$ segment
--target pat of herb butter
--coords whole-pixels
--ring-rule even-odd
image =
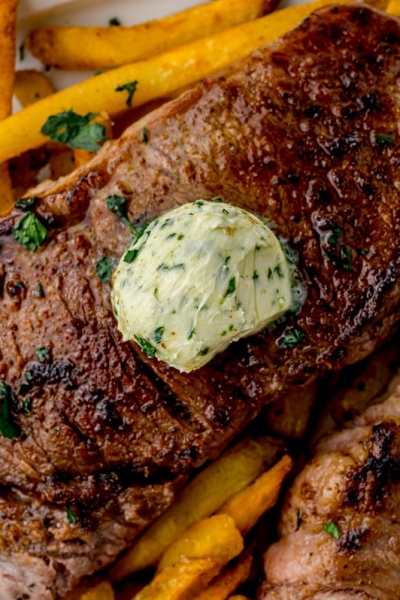
[[[242,209],[225,203],[199,200],[168,212],[151,223],[140,236],[129,244],[112,278],[113,287],[111,297],[119,328],[125,341],[134,340],[149,357],[156,357],[181,371],[189,372],[202,366],[227,347],[229,343],[256,332],[284,314],[292,306],[291,275],[286,256],[277,237],[259,218]]]

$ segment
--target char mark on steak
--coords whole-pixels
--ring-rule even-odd
[[[212,458],[286,386],[363,358],[385,337],[398,317],[400,261],[400,196],[397,185],[400,156],[399,124],[400,26],[397,20],[365,6],[351,5],[322,9],[284,38],[254,53],[225,74],[212,77],[129,128],[120,140],[107,144],[89,164],[58,182],[44,184],[29,193],[40,198],[33,209],[49,230],[48,239],[34,254],[14,241],[13,228],[23,215],[18,209],[0,221],[0,263],[2,340],[0,346],[0,377],[14,395],[8,406],[11,423],[20,434],[17,439],[0,438],[0,482],[60,508],[72,503],[80,515],[93,503],[119,522],[144,525],[145,519],[136,519],[134,505],[129,519],[120,505],[121,495],[140,483],[144,495],[157,480],[176,485],[180,475]],[[293,250],[308,293],[303,307],[277,326],[233,345],[198,372],[183,375],[121,341],[111,310],[108,287],[96,275],[96,263],[107,255],[115,265],[123,252],[130,232],[107,207],[107,195],[125,195],[130,222],[147,220],[182,203],[219,196],[264,217]],[[149,520],[166,506],[149,493]],[[64,566],[64,590],[82,575]],[[59,569],[47,589],[60,596]],[[295,331],[302,333],[295,345],[279,343]],[[87,572],[99,567],[94,550]],[[48,349],[43,363],[38,359],[37,348]],[[107,555],[110,562],[118,551],[112,545]],[[143,143],[142,127],[150,132],[148,143]],[[84,526],[96,532],[98,520]]]
[[[288,494],[282,514],[280,528],[281,540],[269,548],[265,557],[265,567],[267,579],[260,594],[260,600],[306,600],[317,599],[336,600],[358,598],[386,600],[397,597],[400,586],[399,553],[400,533],[400,389],[382,404],[370,407],[350,428],[335,433],[321,442],[314,458],[297,477]],[[337,531],[326,532],[327,523],[333,523]]]

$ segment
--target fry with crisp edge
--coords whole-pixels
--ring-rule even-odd
[[[18,0],[1,0],[0,5],[0,79],[1,83],[0,106],[0,120],[4,119],[10,115],[12,110],[12,100],[14,85],[16,45],[16,16]],[[5,215],[14,206],[14,199],[12,190],[12,186],[7,164],[0,164],[0,215]],[[0,159],[0,163],[5,162]]]
[[[154,579],[134,597],[138,600],[151,599],[170,600],[191,597],[201,591],[230,560],[239,555],[243,548],[243,539],[236,527],[232,518],[226,515],[216,515],[195,524],[174,543],[170,547],[163,556]],[[197,570],[191,568],[200,560],[208,563],[197,563],[201,568]]]
[[[112,68],[152,57],[177,47],[225,30],[268,13],[275,9],[278,0],[214,0],[161,19],[127,27],[43,27],[28,33],[24,43],[33,55],[44,64],[58,69],[77,70],[94,70]]]
[[[195,597],[194,600],[226,600],[230,594],[236,590],[240,584],[248,579],[253,561],[253,557],[248,552],[244,552],[235,566],[231,567],[225,567],[217,577],[210,583],[208,587]],[[242,596],[237,596],[237,598],[245,598]]]
[[[286,454],[279,462],[266,472],[261,475],[255,482],[238,493],[225,503],[218,512],[220,514],[226,514],[232,517],[236,524],[240,532],[244,535],[253,527],[262,515],[276,504],[285,478],[292,468],[292,459]]]
[[[225,514],[219,514],[200,521],[193,525],[177,540],[164,553],[158,566],[158,571],[160,571],[168,566],[179,562],[182,555],[188,559],[209,557],[222,565],[226,564],[230,559],[239,554],[243,549],[243,538],[238,530],[232,517]]]
[[[135,596],[133,600],[188,600],[194,596],[200,591],[217,575],[221,568],[219,563],[208,557],[182,560],[184,561],[168,566],[157,574],[152,581]]]
[[[171,507],[136,540],[133,545],[116,563],[110,570],[111,580],[118,581],[134,572],[156,564],[166,549],[195,523],[213,514],[231,497],[255,480],[276,458],[280,449],[275,440],[266,438],[247,439],[235,446],[197,475],[181,493]]]
[[[113,589],[109,581],[105,581],[100,583],[86,592],[81,595],[80,600],[115,600],[115,595]]]
[[[331,4],[331,0],[317,0],[308,4],[292,6],[218,34],[211,36],[147,60],[118,68],[89,79],[46,98],[10,117],[0,124],[0,163],[27,150],[38,147],[46,142],[47,138],[40,133],[41,127],[49,117],[63,111],[72,109],[80,115],[104,111],[113,116],[126,110],[127,106],[133,108],[159,97],[165,97],[172,92],[197,81],[241,58],[261,45],[277,38],[297,25],[315,9]],[[337,4],[346,4],[350,0],[338,0]],[[377,6],[388,0],[374,0]]]

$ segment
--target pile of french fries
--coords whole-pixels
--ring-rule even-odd
[[[137,119],[137,108],[153,101],[165,101],[199,80],[241,58],[259,46],[274,40],[297,25],[314,10],[329,4],[333,0],[320,0],[275,11],[277,0],[214,0],[164,19],[130,27],[78,28],[40,28],[27,35],[24,46],[45,64],[59,69],[86,69],[103,71],[72,87],[57,91],[45,73],[34,70],[15,71],[17,0],[0,1],[0,140],[0,215],[10,211],[16,198],[25,193],[37,174],[29,172],[31,153],[46,147],[51,177],[55,179],[90,161],[95,153],[81,148],[72,148],[50,141],[40,130],[48,118],[63,111],[72,110],[80,116],[95,112],[94,121],[102,125],[108,140],[114,136],[113,124],[122,114],[128,123]],[[195,476],[169,509],[136,540],[128,551],[114,564],[105,577],[84,583],[70,594],[69,600],[244,600],[245,596],[233,595],[252,572],[254,532],[262,516],[276,504],[285,481],[292,468],[292,461],[277,437],[247,437]],[[354,389],[339,382],[317,428],[318,436],[340,424],[349,410],[361,412],[370,401],[383,390],[392,375],[390,364],[395,360],[400,363],[400,355],[395,344],[368,362],[366,368],[355,376]],[[308,429],[317,386],[313,384],[291,390],[264,413],[265,429],[286,440],[302,440]],[[400,0],[369,0],[368,4],[400,16]],[[20,161],[27,173],[13,184],[9,171],[9,161]],[[22,107],[20,111],[10,114],[14,93]],[[143,572],[154,574],[143,583]],[[341,4],[351,0],[335,0]],[[357,377],[365,384],[360,386]]]

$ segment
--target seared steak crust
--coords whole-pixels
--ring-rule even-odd
[[[288,495],[282,516],[280,532],[283,538],[266,552],[265,562],[267,580],[260,597],[264,600],[282,600],[296,598],[296,600],[369,598],[383,600],[397,598],[400,587],[399,558],[400,532],[400,396],[398,392],[383,404],[370,409],[358,420],[353,428],[336,433],[322,442],[315,457],[297,478]],[[338,529],[337,540],[323,529],[331,521]]]
[[[86,519],[85,528],[97,528],[96,510],[115,505],[116,499],[133,485],[149,486],[170,481],[213,456],[287,384],[304,381],[328,369],[337,369],[370,353],[390,329],[398,314],[400,261],[399,132],[400,25],[397,20],[363,6],[355,5],[321,10],[273,46],[261,49],[223,75],[214,76],[129,129],[120,140],[107,145],[92,162],[72,175],[53,184],[46,184],[29,193],[40,197],[34,210],[51,232],[46,243],[33,254],[15,242],[12,230],[22,215],[17,210],[0,222],[0,266],[2,339],[0,345],[0,376],[18,397],[11,407],[13,421],[22,434],[17,440],[0,439],[0,482],[59,506],[74,505],[78,513],[90,507],[94,520]],[[199,371],[185,375],[141,354],[137,347],[122,343],[111,310],[108,285],[101,284],[95,273],[96,262],[106,255],[117,262],[128,239],[128,230],[106,206],[107,195],[122,194],[127,198],[129,219],[141,223],[178,204],[217,195],[264,217],[293,250],[307,294],[303,309],[272,329],[234,345]],[[295,327],[302,340],[290,349],[282,342]],[[49,349],[41,363],[35,349]],[[155,504],[151,517],[162,509]],[[145,143],[142,127],[148,128]]]

